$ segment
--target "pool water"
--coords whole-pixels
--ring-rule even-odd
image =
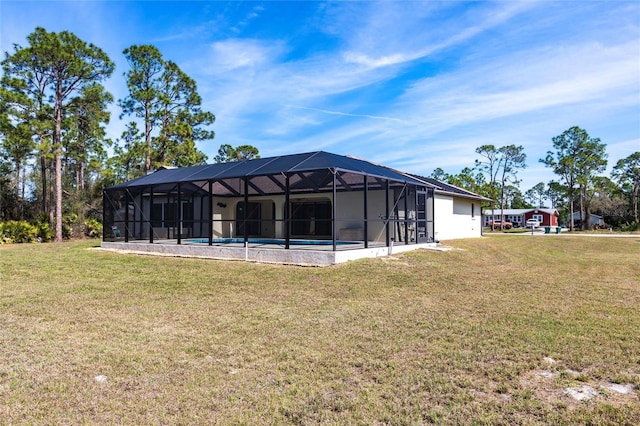
[[[303,240],[297,239],[295,240],[290,240],[289,245],[333,245],[333,240]],[[264,244],[285,245],[286,243],[284,239],[249,238],[247,243],[254,244]],[[218,244],[226,244],[237,243],[241,244],[245,242],[243,238],[214,238],[211,243]],[[185,240],[185,242],[194,243],[203,243],[208,244],[209,240],[205,238],[203,239],[191,239]],[[336,241],[336,245],[341,245],[358,244],[358,242],[344,241]]]

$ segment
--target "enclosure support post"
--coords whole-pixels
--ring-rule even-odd
[[[204,217],[203,211],[205,199],[204,195],[199,195],[199,213],[197,214],[195,210],[196,203],[195,202],[196,199],[194,195],[190,196],[190,201],[192,205],[191,210],[192,211],[191,218],[191,229],[189,232],[189,237],[194,237],[196,236],[201,237],[203,234],[203,225],[202,221]],[[195,219],[200,217],[199,221]]]
[[[210,246],[212,245],[213,239],[213,208],[213,201],[212,186],[212,182],[211,179],[208,183],[208,189],[209,193],[208,200],[209,208],[208,210],[210,214],[209,221],[208,244]]]
[[[415,197],[415,239],[416,243],[419,243],[419,237],[418,239],[419,233],[419,201],[418,188],[416,188]]]
[[[150,189],[150,204],[149,225],[149,240],[150,244],[153,244],[154,231],[153,230],[153,221],[152,223],[153,217],[153,203],[154,199],[153,192],[153,187],[151,184]]]
[[[177,224],[177,244],[180,245],[181,243],[181,238],[183,226],[182,204],[181,189],[181,185],[179,182],[177,185],[177,210],[176,214]]]
[[[144,230],[144,200],[143,193],[139,193],[139,200],[138,218],[134,224],[134,234],[135,236],[137,231],[139,234],[134,239],[142,239]]]
[[[434,208],[434,192],[433,188],[430,188],[427,193],[428,194],[428,198],[427,202],[429,207],[426,213],[428,214],[430,213],[431,220],[429,222],[429,216],[425,215],[427,220],[427,224],[431,223],[431,227],[427,226],[428,232],[430,231],[431,238],[435,243],[435,230],[434,223],[435,217]]]
[[[390,215],[389,203],[390,197],[390,186],[388,178],[386,181],[385,200],[385,212],[386,218],[385,216],[386,221],[385,226],[385,238],[386,246],[390,248],[390,231],[389,227]]]
[[[243,180],[244,180],[244,202],[243,217],[244,235],[244,239],[245,247],[248,242],[248,226],[247,222],[248,208],[248,193],[249,183],[248,179],[249,179],[246,175]]]
[[[102,221],[102,228],[103,226],[102,235],[102,241],[106,241],[106,237],[107,233],[106,228],[106,217],[107,199],[107,195],[106,190],[103,190],[103,201],[102,206],[103,204]]]
[[[290,213],[290,177],[287,172],[285,175],[285,199],[284,214],[285,236],[285,249],[289,249],[290,247],[291,224]]]
[[[404,233],[405,245],[409,244],[408,234],[409,236],[409,225],[408,204],[408,198],[410,191],[409,192],[409,187],[406,183],[404,195],[404,220],[405,224],[404,229]]]
[[[129,241],[128,235],[129,237],[129,203],[130,205],[129,198],[130,194],[128,189],[126,189],[125,192],[125,225],[124,234],[125,242]]]
[[[364,232],[364,247],[368,249],[368,188],[368,177],[365,173],[364,178]]]
[[[332,246],[333,244],[332,250],[336,252],[336,233],[337,227],[336,220],[337,212],[336,199],[337,201],[336,192],[337,194],[336,185],[336,176],[338,172],[337,170],[334,170],[333,173],[332,197]]]

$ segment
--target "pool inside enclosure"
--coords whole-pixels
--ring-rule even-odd
[[[151,174],[107,189],[104,193],[104,241],[188,244],[194,243],[212,245],[223,239],[239,239],[247,243],[256,238],[283,242],[284,248],[314,246],[314,244],[298,245],[294,241],[305,240],[327,244],[334,250],[347,248],[350,243],[359,243],[359,247],[399,245],[421,244],[434,241],[433,222],[433,187],[427,183],[391,169],[362,160],[321,152],[174,169],[161,169]]]

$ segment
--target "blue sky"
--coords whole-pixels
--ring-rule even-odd
[[[640,149],[640,3],[621,1],[510,1],[506,2],[420,1],[249,2],[163,1],[0,1],[0,50],[11,51],[13,43],[26,44],[26,36],[38,25],[50,31],[68,30],[105,50],[116,64],[116,72],[105,84],[117,100],[127,95],[123,75],[128,69],[121,51],[133,44],[153,44],[197,81],[204,108],[216,114],[216,138],[198,146],[212,159],[221,144],[258,146],[262,156],[321,150],[360,157],[411,172],[427,175],[439,166],[451,174],[474,164],[476,147],[490,143],[499,146],[513,144],[525,146],[528,168],[519,173],[523,192],[538,182],[558,178],[538,162],[552,146],[551,138],[576,124],[607,144],[610,165]],[[114,103],[109,137],[119,138],[127,119],[119,120],[120,111]]]

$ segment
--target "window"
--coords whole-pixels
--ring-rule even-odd
[[[177,214],[176,203],[164,203],[164,227],[177,227]]]
[[[193,223],[194,219],[194,205],[191,203],[182,203],[182,217],[183,223],[185,226],[189,226]]]
[[[310,236],[331,237],[332,233],[332,227],[331,218],[332,216],[331,201],[313,201],[297,202],[295,201],[291,203],[291,214],[292,222],[291,233],[295,236]]]
[[[509,215],[508,217],[508,221],[513,222],[511,223],[516,223],[520,224],[521,222],[521,218],[523,218],[519,215]]]
[[[153,203],[151,210],[151,225],[158,228],[162,227],[166,228],[173,227],[177,227],[179,219],[176,202],[167,203]],[[182,204],[182,215],[183,223],[189,222],[189,225],[193,220],[193,204],[184,202]]]
[[[151,212],[151,223],[152,227],[162,227],[163,221],[163,204],[161,203],[155,203],[152,205]]]

